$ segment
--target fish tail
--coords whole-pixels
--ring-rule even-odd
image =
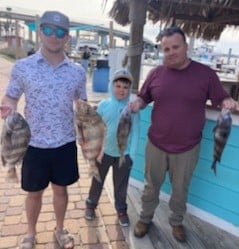
[[[8,169],[7,174],[6,181],[9,182],[17,183],[19,182],[17,174],[16,169],[15,167],[12,167]]]
[[[119,159],[119,169],[125,162],[125,155],[121,155]]]
[[[6,166],[6,162],[5,158],[1,155],[1,159],[3,167],[4,166]]]
[[[90,177],[94,177],[100,184],[102,181],[100,176],[98,167],[94,164],[96,163],[92,164],[94,163],[90,163],[89,174]]]
[[[216,174],[216,164],[217,160],[214,160],[212,164],[211,168],[214,172],[215,176]]]

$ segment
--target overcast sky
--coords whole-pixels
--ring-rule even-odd
[[[75,19],[87,21],[91,23],[108,25],[110,20],[108,13],[111,8],[113,4],[114,0],[107,0],[107,4],[105,5],[106,0],[0,0],[0,8],[2,9],[7,7],[11,7],[14,11],[15,8],[19,10],[24,9],[24,11],[29,10],[29,14],[33,14],[35,13],[40,14],[46,10],[58,10],[68,15],[71,19]],[[231,47],[232,49],[232,54],[239,54],[239,30],[235,31],[230,30],[230,31],[223,32],[221,38],[219,42],[212,42],[212,44],[215,44],[215,50],[218,52],[227,53]],[[159,28],[157,24],[153,25],[150,21],[145,26],[144,33],[145,37],[149,38],[155,43],[155,38],[159,31]],[[129,32],[129,26],[125,27],[120,26],[114,23],[114,27],[118,29],[122,29]]]

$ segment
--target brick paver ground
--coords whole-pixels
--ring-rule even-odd
[[[65,222],[65,226],[73,235],[75,239],[75,249],[129,249],[129,248],[121,228],[118,224],[117,216],[111,200],[106,190],[103,190],[99,205],[96,211],[97,218],[93,221],[86,221],[84,218],[84,205],[88,192],[91,180],[88,175],[88,165],[79,152],[78,160],[79,162],[80,180],[68,188],[69,194],[69,202]],[[20,183],[8,183],[5,181],[6,169],[0,165],[0,249],[9,249],[16,248],[19,242],[26,232],[27,227],[24,202],[26,193],[20,189]],[[52,193],[50,185],[46,190],[43,196],[43,203],[37,226],[37,244],[36,249],[56,249],[57,246],[54,240],[53,233],[55,224],[55,220],[52,203]],[[10,71],[13,64],[7,60],[0,56],[0,98],[2,98],[6,84],[8,80]],[[20,167],[16,170],[20,178]],[[2,126],[2,120],[0,124]]]

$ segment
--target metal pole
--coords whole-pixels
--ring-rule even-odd
[[[109,37],[109,48],[113,48],[114,47],[114,43],[113,30],[113,21],[110,21]]]

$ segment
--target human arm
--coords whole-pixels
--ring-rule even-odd
[[[5,119],[11,112],[16,110],[17,108],[17,106],[18,100],[10,97],[6,95],[5,95],[2,100],[1,103],[0,109],[1,113],[1,118]]]
[[[219,77],[217,75],[214,71],[210,71],[210,75],[209,94],[209,98],[211,101],[212,102],[212,106],[218,108],[223,108],[227,109],[234,110],[238,109],[238,104],[234,99],[230,97],[229,93],[224,89],[223,85],[220,81]]]
[[[136,99],[134,99],[129,102],[129,106],[131,110],[131,112],[135,113],[139,111],[140,109],[144,109],[148,104],[154,101],[152,93],[152,85],[158,85],[158,81],[157,79],[161,69],[160,67],[155,67],[157,68],[152,69],[149,73],[140,90],[140,91],[137,96]]]

